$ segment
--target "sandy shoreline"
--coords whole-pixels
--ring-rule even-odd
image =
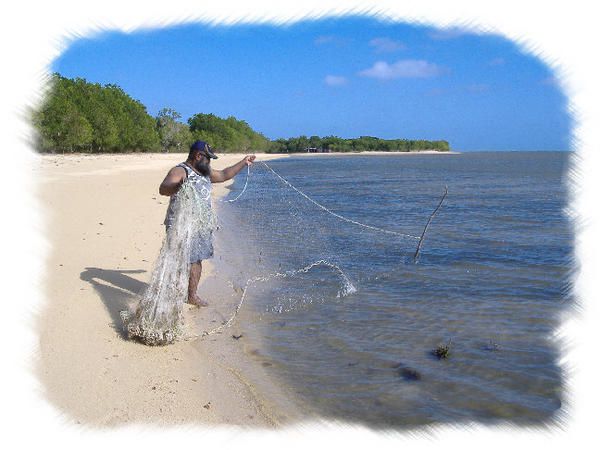
[[[69,421],[96,426],[142,423],[254,425],[272,427],[302,418],[296,403],[270,382],[268,374],[261,365],[259,345],[248,337],[234,341],[231,334],[241,334],[243,325],[235,324],[221,334],[160,348],[147,347],[123,338],[119,311],[126,309],[148,281],[164,235],[163,220],[169,198],[158,195],[158,187],[169,168],[185,159],[185,154],[137,154],[108,155],[44,155],[39,157],[33,173],[38,182],[37,195],[44,210],[46,238],[51,246],[42,283],[47,301],[38,315],[39,345],[36,368],[47,398]],[[219,298],[211,298],[211,307],[200,309],[186,306],[186,324],[201,324],[209,330],[234,310],[237,302],[230,292]],[[214,162],[214,167],[223,168],[241,160],[242,154],[226,154]],[[215,199],[228,193],[228,183],[214,185]],[[204,281],[208,278],[218,261],[216,257],[205,266]],[[285,157],[288,155],[258,155],[259,160]],[[338,154],[293,154],[293,156],[333,156]]]
[[[250,362],[244,355],[243,347],[230,337],[234,329],[201,341],[184,341],[171,346],[154,348],[125,340],[121,333],[119,311],[126,308],[148,280],[164,234],[162,223],[169,198],[158,195],[158,185],[170,167],[185,159],[185,155],[132,154],[128,155],[44,155],[33,171],[38,183],[37,193],[46,219],[47,238],[51,246],[45,277],[42,281],[47,300],[38,315],[39,344],[36,367],[46,397],[69,421],[94,426],[111,426],[132,423],[253,425],[271,427],[291,421],[297,415],[284,399],[268,399],[244,375]],[[211,305],[207,308],[186,307],[188,325],[200,314],[206,321],[218,320]],[[213,164],[220,169],[238,161],[243,155],[224,155]],[[226,184],[215,185],[214,196],[218,197],[227,193]]]

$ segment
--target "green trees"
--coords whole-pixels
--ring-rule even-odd
[[[49,149],[65,152],[74,151],[85,151],[89,149],[93,141],[93,128],[89,122],[70,97],[67,86],[60,82],[54,87],[54,91],[42,109],[34,114],[34,123],[39,131],[39,144],[42,150]]]
[[[260,152],[283,153],[303,152],[309,147],[326,149],[333,152],[366,151],[416,151],[433,149],[441,151],[450,151],[448,141],[407,140],[403,139],[386,140],[364,135],[354,139],[345,139],[335,136],[301,136],[271,141],[251,128],[248,123],[231,116],[224,119],[213,114],[197,113],[189,119],[187,125],[180,122],[181,114],[170,108],[161,109],[156,118],[151,117],[142,103],[130,97],[118,86],[113,84],[103,85],[88,82],[82,78],[69,79],[55,73],[52,78],[52,88],[43,106],[32,115],[33,123],[38,133],[37,149],[41,152],[84,152],[91,153],[114,152],[145,152],[162,150],[166,152],[187,152],[190,144],[195,140],[204,140],[220,152]]]
[[[44,152],[88,152],[92,153],[155,150],[159,148],[159,136],[153,118],[148,114],[144,105],[128,96],[122,89],[114,85],[102,85],[90,83],[81,78],[69,79],[54,73],[52,80],[52,89],[41,109],[34,113],[33,121],[38,133],[38,150]]]
[[[314,135],[309,138],[303,136],[285,139],[280,138],[272,142],[269,151],[273,153],[282,153],[305,152],[308,147],[320,148],[334,152],[353,152],[364,151],[403,152],[429,150],[446,151],[450,150],[449,143],[445,141],[411,140],[399,139],[386,140],[364,135],[354,139],[345,139],[335,136],[326,136],[322,138]]]
[[[148,114],[144,105],[141,102],[131,99],[120,87],[110,84],[102,88],[105,105],[110,112],[117,127],[118,133],[118,144],[107,151],[133,152],[144,151],[157,151],[160,147],[160,139],[155,123],[155,119]]]
[[[204,114],[200,113],[193,116],[188,120],[189,128],[192,134],[194,140],[202,140],[210,143],[210,145],[223,152],[230,152],[267,151],[271,145],[268,139],[263,135],[255,131],[244,121],[231,116],[224,120],[213,114]]]
[[[176,111],[169,108],[164,108],[159,111],[156,120],[156,124],[160,138],[161,145],[164,152],[183,152],[187,150],[193,141],[193,137],[188,126],[178,121],[182,116]]]

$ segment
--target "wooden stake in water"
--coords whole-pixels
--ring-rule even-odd
[[[417,263],[417,260],[421,247],[423,241],[428,228],[434,216],[440,208],[448,193],[448,188],[449,187],[445,186],[445,191],[438,205],[430,216],[427,222],[419,239],[418,245],[415,253],[413,258],[413,262]]]

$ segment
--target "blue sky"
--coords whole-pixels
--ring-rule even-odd
[[[454,150],[568,150],[571,121],[566,109],[566,100],[548,67],[535,57],[523,54],[513,42],[494,35],[479,35],[362,18],[302,22],[285,26],[259,25],[213,26],[198,24],[124,34],[112,32],[74,41],[52,65],[52,70],[66,77],[82,77],[92,82],[116,84],[145,105],[153,116],[163,107],[175,108],[185,120],[196,113],[213,113],[222,117],[234,115],[271,139],[303,135],[335,135],[346,138],[368,135],[384,138],[447,139]]]

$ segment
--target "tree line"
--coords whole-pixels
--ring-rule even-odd
[[[422,151],[426,150],[449,151],[450,147],[448,142],[443,140],[438,140],[434,141],[424,140],[392,139],[387,140],[369,136],[362,136],[358,138],[346,139],[335,136],[328,136],[324,137],[314,136],[309,137],[305,136],[300,136],[287,139],[278,139],[272,142],[271,151],[278,153],[289,153],[306,151],[307,148],[322,149],[332,152],[349,152],[368,151],[399,152]]]
[[[198,113],[188,119],[187,124],[181,122],[181,114],[170,108],[164,108],[153,118],[142,103],[132,98],[118,86],[113,84],[102,85],[88,82],[81,78],[70,79],[54,73],[51,82],[51,88],[41,108],[32,114],[32,121],[37,132],[36,149],[43,153],[68,152],[98,153],[117,152],[186,152],[194,140],[205,140],[220,152],[255,152],[284,153],[305,152],[307,148],[315,148],[335,152],[366,151],[407,151],[432,150],[446,151],[450,149],[447,141],[410,140],[402,139],[387,140],[366,136],[353,139],[345,139],[335,136],[302,136],[285,139],[270,140],[252,129],[247,122],[231,117],[224,119],[212,114]]]

